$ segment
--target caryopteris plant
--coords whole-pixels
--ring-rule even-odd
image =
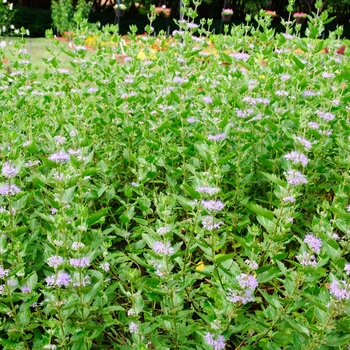
[[[347,349],[350,342],[350,206],[349,195],[350,165],[349,84],[350,70],[348,49],[342,49],[341,28],[324,41],[317,38],[329,16],[320,10],[308,19],[308,38],[299,38],[299,25],[285,20],[286,33],[276,34],[269,26],[271,19],[263,13],[257,17],[259,28],[252,28],[250,20],[246,25],[225,27],[226,36],[209,36],[211,21],[195,24],[197,2],[193,8],[185,2],[184,19],[174,37],[168,38],[164,35],[136,37],[134,27],[129,38],[120,38],[117,27],[107,26],[95,38],[96,50],[86,51],[84,25],[78,28],[70,47],[64,44],[49,48],[51,58],[43,60],[44,70],[33,67],[23,39],[13,47],[8,70],[3,63],[0,87],[0,250],[0,343],[2,349],[160,349],[228,349],[305,350]]]

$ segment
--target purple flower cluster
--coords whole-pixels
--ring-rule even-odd
[[[248,275],[243,273],[243,274],[240,275],[236,277],[241,288],[246,288],[252,290],[253,290],[258,287],[258,283],[255,277],[251,275]]]
[[[0,278],[3,279],[8,276],[10,271],[8,270],[10,269],[4,269],[1,265],[0,268]]]
[[[189,80],[186,78],[182,78],[178,76],[175,76],[173,80],[173,82],[178,84],[187,83]]]
[[[319,110],[318,109],[315,113],[321,118],[327,121],[333,121],[331,120],[335,119],[335,115],[329,112],[324,112]]]
[[[11,165],[9,161],[6,161],[2,168],[2,174],[3,176],[8,178],[12,178],[18,174],[18,173],[17,169],[13,166]]]
[[[172,247],[171,246],[169,242],[164,243],[160,241],[156,241],[155,243],[154,241],[153,250],[154,252],[160,255],[164,255],[164,256],[168,255],[172,255],[174,252],[174,248]]]
[[[73,286],[76,287],[84,287],[91,284],[90,278],[87,274],[82,280],[81,277],[78,273],[75,273],[73,277],[73,280],[71,280]]]
[[[253,114],[254,112],[254,110],[252,109],[248,109],[245,111],[241,110],[236,108],[237,117],[244,118],[245,118]]]
[[[344,272],[345,271],[347,275],[350,275],[350,263],[346,263],[344,268]]]
[[[131,333],[135,333],[135,334],[139,333],[139,329],[137,324],[135,322],[131,322],[129,325],[129,332]]]
[[[303,176],[301,172],[294,170],[289,170],[286,174],[288,184],[293,186],[297,186],[302,184],[306,184],[308,182],[306,178]]]
[[[226,137],[227,136],[223,133],[219,133],[221,134],[214,135],[210,135],[208,136],[208,140],[211,140],[217,142],[215,141],[220,141],[225,139]]]
[[[73,242],[71,248],[73,250],[77,250],[82,249],[86,246],[81,242]]]
[[[331,284],[330,282],[329,288],[330,294],[334,296],[337,299],[341,301],[344,300],[349,300],[350,298],[350,284],[344,281],[340,281],[334,280]]]
[[[108,272],[110,269],[110,264],[107,262],[103,262],[105,263],[101,263],[99,266],[99,268],[100,268],[106,272]]]
[[[20,188],[17,186],[13,184],[5,184],[4,186],[0,188],[0,195],[7,196],[14,195],[21,192]]]
[[[209,211],[219,212],[220,211],[224,208],[224,205],[221,200],[202,200],[202,202],[201,203],[204,208]]]
[[[304,89],[303,94],[305,97],[315,96],[317,94],[314,92],[309,90],[305,90]]]
[[[281,76],[281,80],[284,81],[288,80],[289,78],[290,80],[290,75],[288,74],[282,74]]]
[[[303,253],[296,256],[296,257],[299,261],[301,265],[306,266],[316,267],[317,266],[317,262],[315,256],[315,255],[305,252]]]
[[[206,104],[208,104],[212,103],[212,98],[209,96],[205,96],[204,95],[203,100]]]
[[[215,222],[215,218],[212,216],[204,216],[202,220],[202,224],[203,228],[209,231],[220,228],[221,225],[223,225],[223,222]]]
[[[283,200],[286,204],[288,202],[290,203],[294,203],[295,201],[295,197],[293,196],[287,196],[283,198]]]
[[[252,270],[256,270],[259,266],[257,262],[256,264],[256,262],[252,260],[246,259],[245,262],[245,264],[249,266]]]
[[[200,193],[204,193],[209,195],[211,196],[215,195],[220,192],[220,188],[210,187],[206,186],[202,186],[204,187],[198,187],[197,186],[196,191]]]
[[[241,302],[243,304],[254,301],[253,295],[253,291],[249,289],[243,290],[243,291],[228,289],[228,294],[227,299],[228,301],[233,303],[237,303]]]
[[[319,124],[315,122],[311,121],[308,123],[308,124],[311,129],[313,129],[318,130],[319,128]]]
[[[60,256],[54,255],[56,256],[51,256],[51,257],[47,259],[47,264],[51,267],[57,268],[60,265],[64,263],[64,259]]]
[[[246,62],[249,59],[250,55],[246,53],[236,53],[234,55],[233,53],[233,57],[237,60],[244,61]]]
[[[53,138],[53,139],[57,145],[63,145],[61,144],[65,143],[66,139],[65,137],[58,135]]]
[[[188,23],[186,23],[187,30],[188,29],[196,29],[198,26],[198,24],[190,22]]]
[[[163,235],[169,232],[170,232],[170,231],[169,227],[161,227],[157,229],[157,233],[160,235]]]
[[[70,265],[75,268],[84,268],[89,266],[90,264],[90,259],[86,257],[81,258],[71,259],[70,258],[69,263]]]
[[[220,350],[225,349],[225,345],[226,346],[224,337],[221,335],[218,336],[217,339],[214,339],[214,335],[213,334],[208,332],[205,336],[205,341],[208,345],[212,346],[214,350]]]
[[[241,289],[242,290],[238,290],[228,289],[228,293],[227,300],[233,303],[237,303],[240,302],[243,304],[245,304],[249,302],[254,301],[253,295],[254,291],[258,286],[258,283],[255,277],[251,275],[248,275],[244,273],[236,277],[237,280]]]
[[[63,68],[58,68],[57,71],[58,72],[62,74],[69,74],[69,71],[67,69]]]
[[[323,78],[329,79],[327,78],[332,78],[336,75],[334,73],[326,72],[322,72],[322,74],[321,74]]]
[[[67,287],[72,280],[69,274],[65,272],[58,272],[56,277],[55,275],[54,275],[46,277],[46,279],[45,280],[48,286],[54,286],[63,287],[61,286]]]
[[[313,252],[318,253],[320,252],[322,245],[322,240],[319,238],[311,234],[307,234],[304,239],[304,241],[309,247]]]
[[[295,138],[299,143],[303,145],[306,150],[310,150],[312,146],[312,143],[308,140],[304,138],[297,136]]]
[[[21,289],[22,293],[26,294],[30,293],[32,289],[31,288],[31,287],[24,285]]]
[[[247,96],[243,98],[243,101],[250,104],[254,105],[259,104],[263,104],[268,105],[270,102],[271,101],[267,98],[254,98],[250,96]]]
[[[297,151],[293,151],[289,153],[287,153],[284,157],[288,160],[289,160],[294,164],[296,164],[301,163],[303,167],[307,166],[309,160],[308,159],[304,154]]]
[[[62,151],[59,151],[61,152],[51,154],[48,158],[50,160],[59,163],[68,162],[70,159],[70,155]]]

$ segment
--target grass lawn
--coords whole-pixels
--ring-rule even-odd
[[[27,51],[29,55],[29,60],[34,67],[38,67],[39,71],[39,77],[44,73],[45,65],[43,59],[52,57],[51,51],[57,52],[56,44],[57,44],[56,38],[51,40],[44,38],[26,38],[25,40],[26,42],[24,47]],[[3,38],[6,43],[6,47],[1,49],[4,53],[5,60],[4,63],[11,66],[11,62],[16,61],[17,51],[18,51],[15,45],[17,38],[8,38]],[[60,58],[62,62],[61,68],[67,68],[67,69],[71,67],[70,63],[69,63],[72,58],[64,53],[61,53]],[[57,46],[64,46],[68,48],[69,42],[59,42]],[[91,52],[87,52],[87,58],[91,56]]]

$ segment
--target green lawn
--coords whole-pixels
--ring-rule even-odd
[[[48,58],[52,57],[52,53],[50,52],[56,48],[56,52],[58,51],[56,47],[57,41],[55,43],[56,38],[51,40],[44,38],[27,38],[24,46],[30,56],[29,60],[34,67],[38,67],[39,73],[39,77],[44,71],[45,64],[44,66],[43,58]],[[4,53],[5,60],[3,68],[9,65],[12,66],[12,62],[16,61],[18,49],[15,46],[16,38],[5,38],[1,40],[6,41],[6,47],[1,49]],[[64,53],[63,53],[59,56],[62,62],[61,68],[71,68],[69,62],[72,58]],[[69,42],[59,42],[57,46],[64,46],[68,48]],[[87,57],[90,57],[91,53],[87,52]]]

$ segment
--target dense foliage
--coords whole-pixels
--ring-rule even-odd
[[[15,12],[13,8],[13,4],[7,1],[8,0],[4,0],[0,2],[0,35],[8,35],[8,33],[13,31],[15,29],[12,23],[12,20]]]
[[[211,17],[218,18],[223,7],[229,7],[234,9],[236,18],[242,20],[246,13],[255,13],[262,9],[268,9],[276,11],[280,15],[287,15],[287,10],[288,0],[221,0],[219,1],[205,0],[199,10],[200,17]],[[133,15],[149,10],[150,6],[154,5],[159,6],[165,5],[173,10],[171,11],[178,16],[180,0],[141,0],[137,1],[133,0],[120,0],[125,3],[129,9],[129,13]],[[350,0],[327,0],[323,2],[323,9],[327,10],[339,18],[344,17],[349,17],[350,13]],[[22,0],[19,2],[15,0],[15,5],[20,5],[29,8],[49,9],[53,1],[45,0]],[[315,8],[316,0],[299,0],[295,2],[299,11],[303,11],[310,14]],[[94,12],[104,12],[107,7],[112,7],[118,0],[108,2],[104,0],[92,0],[93,4],[93,8]],[[89,3],[91,0],[84,0]]]
[[[136,37],[137,28],[131,27],[128,39],[121,39],[115,26],[104,27],[96,39],[96,51],[88,52],[85,47],[86,27],[81,23],[70,47],[57,45],[41,72],[31,65],[24,39],[15,44],[9,66],[2,65],[0,92],[1,173],[0,178],[0,312],[1,316],[0,343],[3,349],[268,349],[346,349],[350,339],[350,260],[349,147],[350,69],[348,48],[342,47],[340,27],[326,43],[318,39],[327,20],[327,12],[308,17],[307,39],[299,38],[300,25],[284,21],[285,33],[276,35],[270,27],[271,17],[262,12],[256,18],[260,27],[256,29],[247,24],[225,29],[225,35],[209,38],[211,21],[202,20],[199,26],[193,22],[194,13],[188,9],[173,38],[152,36],[152,14],[146,36]],[[62,59],[64,53],[70,57],[68,62]]]
[[[77,25],[77,20],[87,19],[91,10],[92,3],[90,1],[86,2],[86,0],[78,0],[75,7],[72,0],[56,0],[52,1],[51,8],[51,12],[53,25],[57,30],[61,34],[67,31],[74,30]]]

